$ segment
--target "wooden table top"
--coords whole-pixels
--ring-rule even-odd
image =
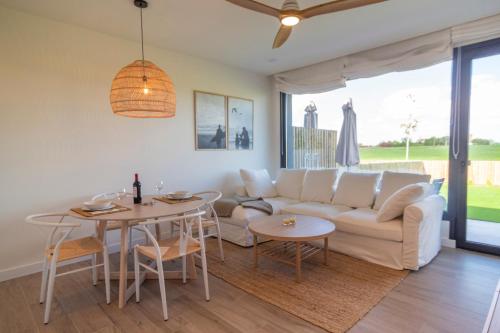
[[[290,241],[304,241],[317,239],[321,239],[326,237],[335,231],[335,225],[327,220],[315,217],[299,215],[273,215],[257,219],[249,224],[249,230],[254,234],[275,240]],[[295,225],[288,226],[282,225],[283,219],[292,217],[293,216],[297,217]]]
[[[147,195],[142,197],[142,202],[145,203],[153,201],[154,205],[142,205],[133,203],[133,198],[128,197],[114,201],[120,205],[130,208],[132,210],[89,217],[85,217],[77,213],[70,210],[68,212],[70,216],[80,219],[91,220],[121,221],[144,220],[164,217],[182,214],[195,210],[201,207],[205,204],[205,200],[197,200],[188,202],[173,204],[165,203],[157,200],[153,200],[153,195]]]

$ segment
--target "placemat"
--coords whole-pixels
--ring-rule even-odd
[[[116,204],[112,204],[115,206],[113,208],[105,210],[97,211],[87,211],[83,209],[80,207],[76,208],[72,208],[71,211],[75,212],[85,217],[92,217],[109,214],[131,210],[130,208]]]
[[[202,200],[202,198],[197,196],[192,196],[191,198],[181,199],[172,199],[165,196],[160,196],[162,197],[154,197],[153,199],[164,202],[165,203],[172,204],[176,204],[194,201],[198,200]]]

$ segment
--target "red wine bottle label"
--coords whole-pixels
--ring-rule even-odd
[[[136,198],[137,198],[138,194],[137,191],[137,187],[134,186],[133,189],[133,197]]]

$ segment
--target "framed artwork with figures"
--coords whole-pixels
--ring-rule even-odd
[[[227,150],[227,140],[226,129],[227,125],[226,108],[227,104],[226,96],[217,94],[195,91],[194,96],[195,122],[195,146],[196,150]]]
[[[253,150],[253,141],[254,137],[253,132],[253,115],[254,111],[253,100],[234,97],[227,97],[227,107],[228,129],[228,142],[229,150]]]

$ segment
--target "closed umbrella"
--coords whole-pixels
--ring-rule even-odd
[[[359,150],[357,140],[357,133],[356,116],[352,106],[352,101],[350,101],[342,107],[344,118],[336,150],[336,155],[335,159],[338,164],[349,167],[358,165],[360,161],[359,156]]]

